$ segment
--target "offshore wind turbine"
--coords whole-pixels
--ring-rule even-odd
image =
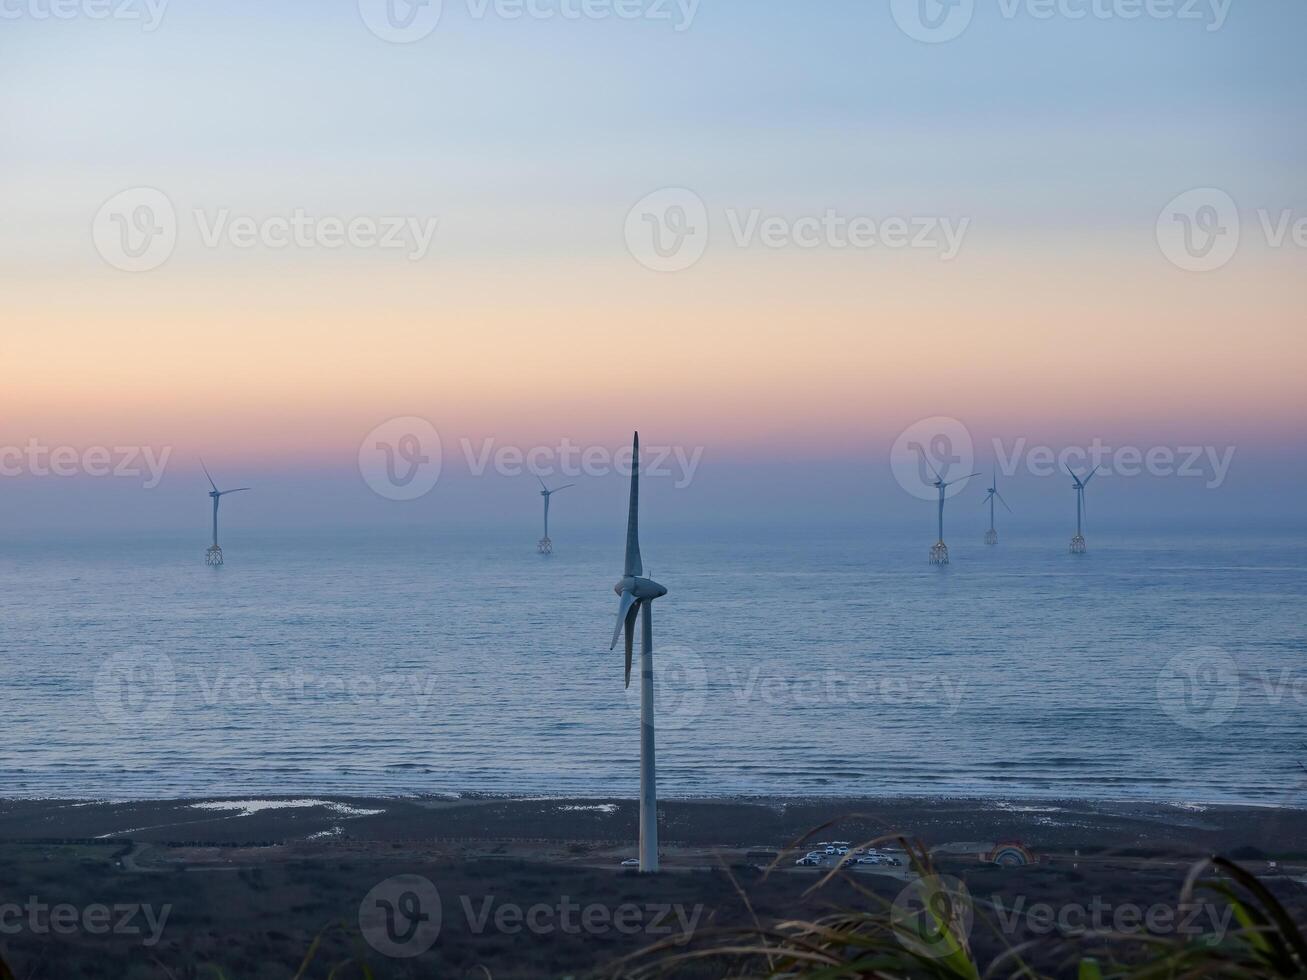
[[[624,569],[622,578],[613,589],[620,597],[617,621],[610,649],[614,649],[619,637],[625,629],[625,687],[630,685],[635,625],[637,617],[642,613],[642,636],[640,666],[640,736],[639,868],[641,873],[653,873],[659,871],[656,781],[651,605],[653,600],[668,594],[665,587],[643,576],[638,530],[638,490],[639,446],[638,431],[634,437]]]
[[[541,493],[544,505],[544,535],[538,543],[538,552],[543,555],[552,554],[552,542],[549,536],[549,530],[548,526],[550,502],[551,497],[554,493],[576,486],[572,483],[552,490],[548,488],[542,479],[536,476],[542,488]]]
[[[986,545],[997,545],[998,535],[995,526],[995,512],[994,503],[996,498],[1011,514],[1011,509],[997,489],[996,470],[995,466],[991,482],[991,487],[987,489],[985,500],[989,504],[990,516],[990,527],[984,538]]]
[[[1066,465],[1068,472],[1073,478],[1073,487],[1076,492],[1077,514],[1077,524],[1076,533],[1071,541],[1070,550],[1072,554],[1084,554],[1087,549],[1085,540],[1082,531],[1082,517],[1085,509],[1084,498],[1084,492],[1087,485],[1100,466],[1095,466],[1086,477],[1082,480]]]
[[[930,564],[949,564],[949,557],[948,550],[943,538],[943,514],[947,488],[958,483],[980,474],[975,473],[946,482],[936,469],[928,462],[927,464],[936,478],[932,485],[938,490],[938,540],[932,547],[930,551]]]
[[[202,460],[201,465],[212,488],[209,494],[213,502],[212,513],[212,520],[213,538],[211,546],[206,551],[206,564],[215,566],[224,564],[223,553],[218,540],[218,515],[220,499],[227,494],[249,490],[248,487],[229,490],[219,490]]]

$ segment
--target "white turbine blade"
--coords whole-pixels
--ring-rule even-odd
[[[574,484],[569,484],[560,487],[550,492],[554,493],[559,492],[566,489],[571,488],[577,486]]]
[[[643,574],[643,569],[639,547],[638,518],[639,449],[638,431],[634,434],[633,447],[632,473],[631,477],[625,562],[624,572],[625,576],[639,576]]]
[[[936,477],[937,481],[943,483],[943,477],[935,468],[928,458],[925,458],[925,454],[923,451],[922,455],[925,460],[927,466]]]
[[[1010,507],[1006,501],[999,492],[995,491],[995,495],[1009,513],[1013,513]]]
[[[632,607],[637,601],[635,596],[632,592],[624,591],[621,595],[616,626],[610,646],[610,650],[614,649],[619,638],[624,624]]]
[[[207,467],[201,457],[201,465],[204,472],[211,485],[212,488],[216,493],[218,489],[207,469]]]
[[[537,479],[541,486],[544,492],[549,493],[548,488],[541,477],[537,474]]]
[[[253,488],[246,487],[244,488],[236,488],[231,490],[225,491],[219,491],[220,495],[224,495],[237,492],[247,491]]]
[[[1093,468],[1083,482],[1086,486],[1097,471],[1101,468],[1101,463]]]

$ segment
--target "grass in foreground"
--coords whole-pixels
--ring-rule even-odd
[[[781,921],[766,927],[755,918],[753,926],[702,932],[687,943],[684,938],[656,944],[616,963],[605,975],[624,980],[649,980],[670,976],[801,978],[817,980],[844,978],[923,978],[927,980],[979,980],[997,977],[1043,978],[1073,976],[1081,980],[1169,980],[1183,978],[1307,978],[1307,936],[1265,884],[1250,872],[1222,856],[1205,859],[1192,866],[1179,897],[1179,909],[1191,907],[1203,892],[1232,909],[1232,928],[1223,933],[1177,938],[1090,932],[1074,938],[1049,936],[1015,945],[1009,943],[983,903],[972,901],[959,882],[937,872],[925,847],[893,836],[867,842],[866,848],[896,839],[905,850],[918,877],[892,902],[866,889],[837,866],[806,893],[811,895],[839,876],[864,899],[867,907],[842,909],[822,918]],[[992,929],[1003,951],[982,965],[973,951],[970,935],[978,928]],[[1058,962],[1058,966],[1037,968],[1031,960]],[[1079,952],[1090,944],[1096,955]]]

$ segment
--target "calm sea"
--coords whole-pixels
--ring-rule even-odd
[[[660,791],[671,796],[948,794],[1304,804],[1300,763],[1307,760],[1307,565],[1301,540],[1098,537],[1084,558],[1068,556],[1062,535],[1002,542],[996,549],[958,538],[947,570],[929,567],[923,536],[645,532],[647,570],[670,590],[655,606]],[[0,795],[141,798],[208,794],[473,792],[633,796],[637,788],[638,704],[623,688],[622,652],[609,652],[621,542],[610,535],[559,533],[553,559],[536,556],[534,534],[483,533],[277,537],[230,533],[224,569],[203,566],[204,540],[4,542],[0,550]]]

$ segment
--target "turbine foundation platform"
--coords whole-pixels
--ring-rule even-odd
[[[998,540],[998,536],[995,529],[991,528],[985,534],[984,541],[986,545],[992,546],[997,544]]]
[[[949,553],[946,545],[942,540],[935,543],[930,550],[930,563],[937,565],[949,564]]]
[[[205,564],[211,566],[220,566],[224,564],[223,552],[219,546],[215,545],[207,549],[205,555]]]
[[[1085,554],[1087,550],[1086,542],[1083,536],[1078,534],[1072,538],[1069,551],[1073,554]]]
[[[551,538],[545,537],[538,542],[537,549],[539,554],[544,555],[551,555],[553,548]]]

